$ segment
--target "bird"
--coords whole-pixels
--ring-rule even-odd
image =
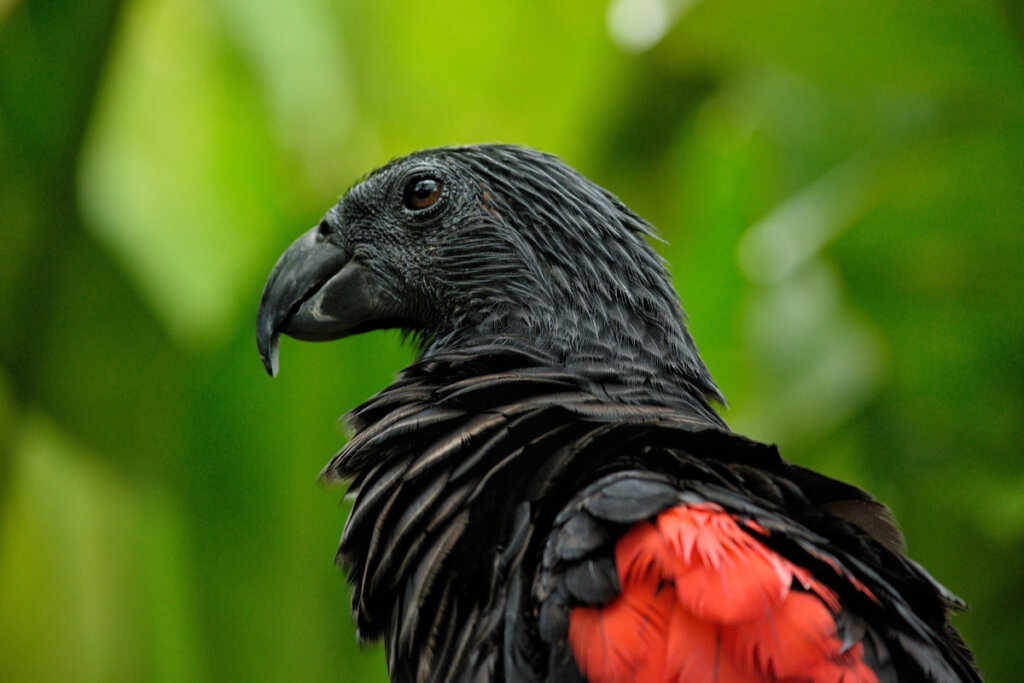
[[[554,156],[524,146],[491,144],[434,148],[397,158],[364,177],[283,253],[267,279],[257,313],[257,347],[268,374],[277,374],[279,336],[322,342],[378,329],[398,329],[417,348],[416,358],[391,384],[346,415],[350,438],[321,471],[322,482],[348,484],[352,503],[336,558],[348,570],[352,617],[362,643],[383,640],[389,677],[395,681],[643,681],[873,683],[900,681],[981,681],[972,654],[949,619],[964,604],[909,557],[889,509],[862,490],[784,460],[776,447],[733,432],[716,410],[725,400],[701,357],[663,261],[650,244],[656,229],[614,196]]]

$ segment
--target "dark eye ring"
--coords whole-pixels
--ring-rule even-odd
[[[442,181],[429,177],[421,177],[411,180],[407,185],[404,192],[404,203],[408,209],[416,211],[426,209],[435,204],[440,197],[442,190]]]

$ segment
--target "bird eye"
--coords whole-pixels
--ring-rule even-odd
[[[405,206],[411,210],[422,210],[428,208],[436,203],[441,194],[442,186],[441,182],[433,178],[419,178],[411,181],[406,187],[404,195]]]

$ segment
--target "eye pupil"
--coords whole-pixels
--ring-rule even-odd
[[[431,178],[423,178],[412,181],[407,187],[405,195],[405,203],[408,208],[414,210],[419,210],[427,208],[434,204],[439,199],[441,192],[441,184],[438,180]]]

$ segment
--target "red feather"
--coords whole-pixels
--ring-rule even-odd
[[[840,608],[836,595],[808,573],[770,550],[750,532],[767,535],[766,531],[750,521],[741,521],[713,504],[677,506],[660,514],[655,521],[636,524],[616,545],[616,565],[623,591],[617,599],[602,607],[577,607],[571,612],[570,643],[583,673],[594,683],[618,681],[746,683],[764,681],[815,683],[877,683],[877,678],[863,661],[860,643],[844,651],[832,613]]]

